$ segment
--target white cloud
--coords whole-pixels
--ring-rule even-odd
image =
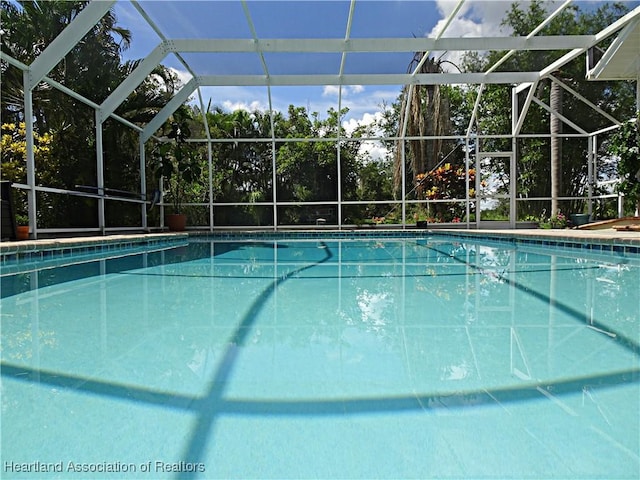
[[[350,96],[354,94],[359,94],[365,91],[365,87],[361,85],[347,85],[342,87],[342,97],[344,98]],[[340,91],[340,87],[335,85],[328,85],[323,88],[322,97],[338,97]]]
[[[323,88],[322,96],[324,97],[331,96],[331,97],[335,96],[337,97],[339,93],[339,87],[334,85],[328,85]]]
[[[453,20],[443,35],[446,37],[458,36],[471,37],[480,36],[483,34],[494,36],[502,31],[501,23],[510,7],[510,2],[474,0],[470,0],[465,3],[463,8],[458,13],[456,19]],[[453,2],[445,0],[440,0],[437,2],[439,10],[443,16],[443,19],[439,21],[430,34],[431,36],[435,36],[453,10]],[[501,32],[507,34],[509,32]]]
[[[443,37],[476,37],[495,36],[500,34],[507,35],[511,32],[505,30],[501,23],[510,7],[510,2],[474,0],[469,0],[458,13],[456,17],[442,34]],[[448,17],[456,4],[450,0],[437,0],[438,11],[444,16],[426,36],[435,37],[444,26]],[[461,64],[464,52],[449,52],[443,57],[457,65]]]
[[[223,110],[232,112],[238,110],[244,110],[248,112],[253,112],[257,110],[262,111],[266,111],[269,109],[264,105],[260,101],[256,100],[249,102],[225,100],[222,103]]]
[[[169,67],[169,70],[178,77],[179,82],[180,81],[181,85],[185,85],[187,83],[192,79],[192,75],[187,71],[186,70],[182,70],[171,67]]]
[[[227,86],[223,87],[218,87],[206,86],[201,88],[201,91],[205,110],[210,103],[210,108],[219,107],[226,111],[243,110],[250,112],[257,110],[268,112],[268,99],[265,88],[256,88],[235,86],[231,87]]]
[[[363,119],[365,115],[379,114],[383,103],[390,105],[396,100],[400,93],[401,87],[389,86],[382,86],[380,87],[375,87],[375,90],[366,90],[360,94],[348,97],[342,101],[342,106],[350,109],[346,119]]]
[[[367,160],[373,161],[384,160],[390,152],[384,146],[377,142],[376,143],[370,142],[364,142],[361,146],[359,151],[360,155],[366,156]]]
[[[342,125],[349,136],[358,126],[373,125],[378,121],[382,119],[382,114],[379,110],[374,113],[365,113],[359,118],[353,118],[343,121]],[[359,153],[371,160],[382,160],[388,155],[388,151],[379,141],[364,141],[361,146]],[[373,135],[382,135],[383,133],[378,129],[374,129]]]
[[[357,128],[360,126],[374,125],[373,124],[382,119],[382,112],[376,111],[378,112],[372,113],[365,112],[360,118],[351,118],[347,120],[343,121],[342,125],[346,132],[350,134]]]

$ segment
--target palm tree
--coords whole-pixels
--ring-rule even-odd
[[[112,9],[89,31],[83,40],[76,45],[47,76],[99,104],[121,80],[117,74],[120,62],[120,53],[129,46],[131,35],[130,31],[117,26],[115,14]],[[3,52],[25,64],[30,65],[72,21],[89,2],[85,1],[46,0],[16,1],[1,0],[1,18],[3,27],[1,48]],[[77,110],[73,106],[76,102],[43,82],[33,89],[34,114],[37,128],[43,132],[65,123],[66,119],[77,117]],[[19,115],[23,107],[23,89],[22,74],[14,67],[9,68],[3,61],[2,115]]]
[[[451,132],[450,110],[448,97],[442,91],[439,85],[416,85],[404,87],[401,94],[400,119],[398,127],[399,137],[406,128],[406,135],[410,137],[439,136],[445,135]],[[430,171],[438,164],[444,144],[443,139],[429,140],[421,138],[408,140],[409,166],[410,173],[414,179],[417,174]],[[438,73],[443,71],[441,59],[429,58],[421,64],[425,52],[417,52],[409,65],[408,71],[413,72],[416,67],[420,67],[416,73]],[[394,186],[396,191],[401,183],[403,158],[403,141],[399,139],[396,143],[394,166]]]
[[[96,180],[95,164],[87,152],[87,140],[94,137],[95,112],[62,92],[49,86],[45,81],[33,88],[33,111],[35,132],[52,132],[54,139],[51,155],[55,165],[38,165],[35,181],[41,182],[50,168],[54,182],[46,185],[72,188],[75,184],[94,185]],[[120,53],[129,43],[131,36],[130,32],[117,26],[114,12],[110,11],[84,36],[46,76],[97,103],[102,102],[122,79],[119,75]],[[1,14],[2,28],[1,47],[3,52],[29,66],[77,16],[89,2],[83,1],[3,0]],[[73,206],[74,212],[71,216],[67,210],[72,202],[57,195],[43,194],[40,201],[41,226],[94,226],[96,221],[95,204],[89,201],[77,200]],[[1,112],[4,120],[24,121],[24,98],[22,74],[19,69],[2,62],[3,79]]]
[[[562,121],[557,116],[552,114],[550,120],[550,132],[551,136],[550,143],[550,149],[551,153],[550,158],[551,194],[551,215],[557,215],[560,211],[558,197],[562,196],[562,138],[559,136],[562,132]],[[550,93],[550,108],[555,112],[562,114],[563,96],[563,89],[555,82],[551,80]]]

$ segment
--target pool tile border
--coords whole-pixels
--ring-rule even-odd
[[[600,254],[612,254],[620,256],[640,255],[640,234],[631,234],[627,236],[613,235],[596,231],[586,232],[571,230],[550,231],[538,230],[497,230],[423,229],[404,230],[376,229],[355,230],[306,230],[284,231],[225,231],[104,236],[104,237],[80,237],[20,242],[0,243],[0,268],[17,263],[31,263],[81,255],[109,254],[143,247],[150,248],[167,248],[184,244],[191,238],[210,238],[216,240],[248,241],[253,240],[321,239],[416,238],[444,238],[459,241],[475,239],[491,242],[507,243],[518,246],[549,247],[560,248],[573,251],[577,253],[581,251]]]
[[[640,255],[640,235],[626,238],[616,236],[593,234],[589,235],[581,234],[572,235],[563,231],[548,234],[532,232],[529,231],[525,233],[517,230],[513,232],[502,232],[468,231],[463,233],[457,232],[448,232],[447,236],[461,239],[478,238],[487,241],[507,242],[516,246],[551,247],[569,250],[577,252],[584,251],[589,253],[627,255]]]
[[[0,267],[7,267],[11,265],[63,259],[78,256],[109,254],[141,248],[156,248],[171,247],[188,243],[188,233],[176,234],[119,235],[100,237],[54,239],[18,242],[11,242],[0,244]]]
[[[194,233],[189,235],[195,238],[199,237],[212,238],[218,240],[250,240],[255,239],[266,240],[307,239],[355,239],[378,238],[434,238],[441,237],[460,241],[475,239],[511,244],[521,246],[550,247],[568,249],[577,251],[582,250],[592,253],[627,255],[640,255],[640,235],[625,237],[594,233],[586,234],[582,232],[570,231],[560,231],[552,232],[536,230],[530,231],[517,230],[509,231],[477,230],[446,230],[442,229],[434,230],[373,230],[352,230],[330,231],[324,230],[302,231],[280,231],[276,232],[254,231],[235,231]]]

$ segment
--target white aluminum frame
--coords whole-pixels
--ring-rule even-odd
[[[460,0],[435,38],[351,38],[350,31],[357,0],[351,1],[344,39],[323,38],[273,39],[258,38],[246,0],[241,1],[252,39],[190,39],[168,38],[136,0],[130,2],[162,40],[157,46],[100,106],[48,78],[47,74],[113,6],[117,0],[92,0],[31,65],[25,65],[2,52],[0,58],[23,70],[25,117],[27,133],[26,150],[27,184],[18,186],[28,191],[30,227],[32,238],[38,237],[36,192],[44,187],[36,186],[33,135],[32,91],[42,80],[95,109],[96,122],[97,188],[104,188],[102,142],[102,123],[110,117],[140,132],[140,150],[141,194],[145,195],[145,145],[174,111],[196,92],[202,107],[201,86],[264,86],[267,90],[269,109],[273,113],[271,90],[272,86],[319,85],[339,85],[338,112],[342,104],[342,88],[351,85],[410,85],[475,84],[480,87],[466,135],[460,138],[467,146],[474,140],[488,137],[473,131],[485,84],[504,84],[513,86],[512,131],[496,137],[511,138],[514,147],[510,155],[512,187],[509,194],[512,216],[509,223],[515,229],[516,192],[515,185],[515,138],[527,138],[520,131],[530,105],[534,103],[580,132],[579,136],[587,137],[590,147],[590,175],[595,178],[595,147],[598,135],[606,131],[591,132],[558,113],[535,97],[535,88],[540,80],[548,78],[613,123],[614,129],[622,123],[552,76],[555,71],[607,38],[621,32],[596,68],[589,71],[589,78],[596,78],[609,62],[614,62],[616,53],[640,23],[640,6],[594,35],[558,36],[540,36],[540,31],[572,2],[566,0],[526,37],[442,37],[446,29],[457,16],[466,0]],[[479,51],[483,50],[509,50],[501,59],[484,72],[419,74],[419,66],[407,74],[343,74],[346,55],[356,52],[425,52],[420,64],[424,62],[431,51]],[[118,106],[142,83],[152,70],[170,54],[176,56],[193,76],[143,129],[113,114]],[[180,54],[187,52],[242,52],[259,54],[263,70],[263,75],[198,75]],[[271,75],[264,54],[275,52],[322,53],[341,53],[340,69],[333,75]],[[526,50],[554,50],[564,49],[571,50],[538,72],[497,72],[497,68],[516,52]],[[264,204],[273,207],[273,228],[278,229],[277,206],[287,204],[278,201],[276,194],[276,142],[283,140],[275,138],[271,115],[271,138],[255,140],[272,142],[273,198]],[[338,228],[342,228],[342,205],[355,203],[342,200],[340,154],[338,148]],[[107,233],[104,204],[108,197],[99,196],[98,224],[100,233]],[[207,132],[210,193],[212,189],[212,144],[226,140],[211,138]],[[517,111],[516,94],[529,88],[522,112]],[[406,206],[409,202],[404,194],[398,202],[402,205],[403,229],[406,223]],[[144,199],[141,206],[141,229],[148,229]],[[209,200],[209,230],[214,228],[213,203]],[[403,169],[402,189],[405,193],[405,173]],[[408,139],[404,130],[399,137],[403,141]],[[254,141],[250,139],[234,139],[234,141]],[[640,85],[637,94],[640,107]],[[83,194],[75,191],[66,191],[72,194]]]

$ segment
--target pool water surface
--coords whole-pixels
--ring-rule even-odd
[[[583,252],[473,240],[459,241],[440,236],[408,239],[222,241],[201,237],[177,247],[3,273],[0,310],[2,325],[2,478],[337,478],[598,478],[637,479],[640,472],[640,258],[632,255],[597,255]]]

